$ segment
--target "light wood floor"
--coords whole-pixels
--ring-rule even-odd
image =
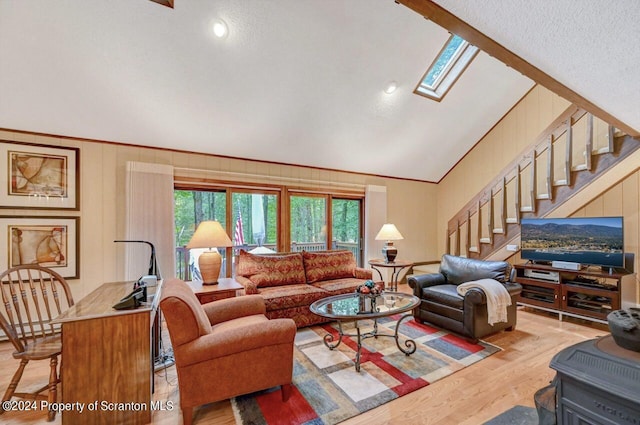
[[[513,332],[502,332],[484,339],[488,342],[500,347],[504,350],[431,385],[344,422],[343,425],[412,424],[467,425],[478,425],[515,405],[534,406],[533,395],[539,389],[547,385],[555,373],[548,366],[551,358],[564,347],[609,333],[605,325],[568,319],[562,322],[554,315],[529,310],[519,307],[517,329]],[[153,424],[177,424],[182,423],[175,367],[170,367],[156,374],[154,400],[174,402],[174,411],[153,412]],[[229,400],[202,406],[194,411],[194,423],[200,425],[231,425],[236,424]],[[4,341],[0,346],[0,395],[4,391],[19,363],[10,356],[13,349],[10,343]],[[7,412],[0,416],[0,424],[45,424],[46,414],[39,412]],[[30,363],[23,377],[22,384],[33,388],[48,379],[48,361]],[[59,414],[53,423],[60,424],[61,419]],[[408,290],[403,284],[400,290]]]

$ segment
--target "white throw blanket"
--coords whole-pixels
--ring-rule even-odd
[[[484,292],[487,300],[488,322],[491,325],[498,322],[507,322],[507,307],[511,305],[511,297],[508,291],[503,284],[493,279],[479,279],[481,280],[472,281],[461,284],[457,286],[457,292],[463,297],[467,291],[473,288],[479,288]]]

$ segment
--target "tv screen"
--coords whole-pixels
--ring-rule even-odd
[[[521,258],[529,260],[543,262],[560,261],[616,268],[624,267],[623,217],[595,217],[589,218],[575,217],[553,219],[549,218],[521,219]]]

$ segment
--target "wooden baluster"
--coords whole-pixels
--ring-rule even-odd
[[[567,156],[568,170],[571,171],[574,169],[572,154],[573,150],[573,134],[572,127],[568,122],[566,132],[566,136]],[[568,184],[571,185],[571,179],[567,176]],[[570,172],[569,175],[570,176]]]
[[[480,200],[477,201],[476,208],[476,226],[475,231],[476,245],[477,253],[480,254],[481,250],[482,228],[482,214]]]
[[[492,191],[493,207],[493,226],[492,233],[504,234],[506,230],[506,189],[505,178],[501,178],[497,188],[495,186]],[[497,202],[498,207],[495,206]],[[497,224],[500,227],[496,227]]]
[[[514,193],[515,211],[516,215],[515,217],[518,223],[520,221],[521,213],[521,186],[520,171],[519,166],[516,170],[514,188],[515,195]]]
[[[501,178],[501,188],[502,192],[501,207],[500,221],[500,225],[502,229],[502,234],[507,232],[507,188],[506,177]]]
[[[470,210],[467,210],[466,226],[465,245],[465,253],[466,257],[470,257],[471,239],[471,217]]]
[[[614,134],[615,130],[614,126],[610,125],[609,124],[608,139],[608,151],[609,153],[613,153],[615,148],[614,147]]]
[[[590,171],[592,166],[593,144],[593,137],[594,133],[593,130],[594,122],[592,113],[586,114],[587,124],[586,147],[586,169]]]
[[[529,198],[531,211],[535,211],[535,204],[536,206],[535,198],[537,190],[536,171],[535,151],[534,150],[533,157],[529,166],[530,168],[530,183]]]
[[[546,142],[547,148],[546,146],[547,155],[546,180],[545,180],[547,195],[547,199],[552,200],[553,198],[553,190],[552,192],[553,187],[554,167],[552,147],[552,137],[550,134],[547,138]]]
[[[491,191],[489,194],[489,198],[487,202],[487,231],[490,245],[493,243],[494,215],[495,210],[494,205],[494,199]]]

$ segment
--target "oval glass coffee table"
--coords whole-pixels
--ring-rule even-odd
[[[406,319],[412,317],[412,314],[405,314],[396,322],[395,331],[393,335],[378,332],[378,326],[377,319],[407,312],[412,310],[420,304],[419,298],[410,294],[395,292],[385,292],[376,299],[372,306],[368,303],[366,309],[361,308],[361,302],[359,293],[351,293],[327,297],[313,303],[310,307],[311,312],[325,318],[336,320],[338,324],[339,337],[336,342],[333,335],[329,333],[324,336],[324,344],[332,350],[339,346],[342,341],[343,336],[357,337],[357,344],[356,357],[354,361],[356,371],[360,372],[360,358],[362,341],[368,338],[376,338],[381,336],[394,338],[398,349],[408,356],[416,351],[416,343],[410,339],[404,340],[404,346],[400,343],[398,331],[401,323]],[[373,320],[373,330],[368,332],[361,332],[358,322],[362,320]],[[342,322],[355,322],[356,334],[344,334],[342,326]]]

